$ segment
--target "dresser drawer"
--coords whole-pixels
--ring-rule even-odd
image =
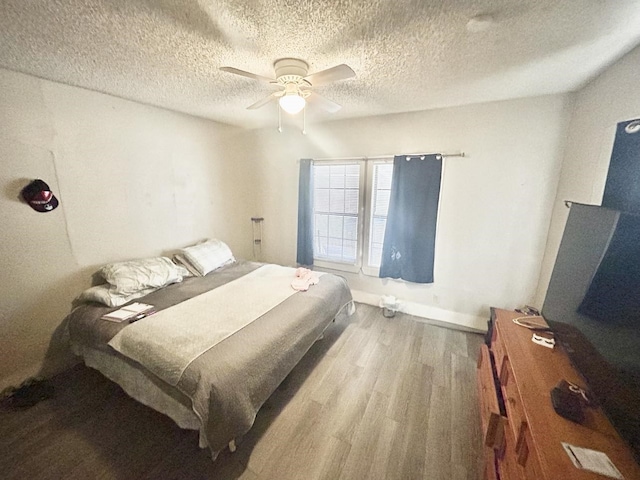
[[[524,480],[524,472],[521,466],[518,466],[516,452],[516,441],[510,426],[505,429],[505,437],[504,448],[498,456],[498,466],[499,478],[502,480]]]
[[[498,471],[498,460],[495,451],[492,449],[485,447],[484,450],[484,455],[483,457],[485,462],[484,467],[483,476],[483,480],[499,480]]]
[[[507,357],[502,338],[497,328],[494,327],[492,335],[492,339],[491,350],[493,353],[497,372],[501,372],[502,366],[504,361]]]
[[[493,367],[489,350],[486,345],[482,345],[477,365],[477,378],[478,392],[480,403],[480,410],[482,425],[482,431],[486,432],[491,413],[499,414],[499,411],[496,387],[494,380]]]
[[[521,400],[511,367],[509,359],[504,359],[500,374],[500,382],[506,410],[507,417],[512,430],[513,435],[516,439],[524,422],[526,418],[524,412]]]
[[[528,480],[539,480],[542,476],[541,470],[530,432],[527,424],[522,422],[516,442],[516,457],[518,465],[523,469],[524,478]]]

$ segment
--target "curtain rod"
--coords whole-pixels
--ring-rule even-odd
[[[364,160],[378,160],[394,158],[396,156],[419,157],[425,155],[429,155],[431,154],[418,153],[413,154],[389,155],[368,156],[348,157],[333,157],[317,158],[313,158],[313,160],[322,161],[336,160],[337,161]],[[430,153],[432,154],[439,155],[444,158],[451,157],[464,157],[466,156],[464,151],[457,153]]]

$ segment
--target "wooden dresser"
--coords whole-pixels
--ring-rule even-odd
[[[588,480],[607,480],[605,476],[576,468],[562,446],[562,442],[606,453],[626,480],[640,480],[640,468],[626,444],[619,436],[601,410],[590,408],[586,409],[586,421],[582,424],[576,424],[558,415],[551,405],[550,390],[563,379],[585,387],[585,382],[571,364],[566,353],[559,344],[553,350],[531,342],[533,332],[513,323],[512,319],[522,315],[511,311],[492,309],[493,328],[490,348],[483,344],[478,361],[478,384],[484,443],[484,478],[506,480]]]

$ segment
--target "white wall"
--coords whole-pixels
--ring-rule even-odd
[[[207,237],[215,236],[228,242],[239,256],[250,257],[253,174],[251,158],[235,140],[236,129],[212,122],[0,69],[0,269],[2,276],[0,293],[0,389],[39,373],[47,374],[62,369],[70,360],[61,338],[60,323],[70,309],[72,299],[90,284],[90,275],[104,263],[165,253]],[[61,205],[49,214],[38,213],[19,200],[19,190],[33,178],[42,178],[51,186]]]
[[[552,222],[535,301],[538,306],[542,306],[569,211],[564,204],[564,200],[600,205],[602,200],[610,158],[615,137],[616,124],[622,121],[640,117],[640,90],[638,86],[638,75],[640,71],[640,46],[624,57],[591,82],[576,95],[575,106],[567,134],[567,145],[557,195],[554,203]]]
[[[291,127],[281,135],[273,128],[247,134],[247,141],[255,144],[260,180],[258,213],[265,217],[263,248],[264,260],[291,265],[296,261],[298,159],[308,157],[372,156],[416,152],[466,152],[468,157],[445,160],[438,234],[434,284],[425,286],[358,275],[347,275],[352,289],[376,295],[393,294],[406,301],[415,302],[418,310],[439,320],[449,320],[477,328],[485,326],[489,305],[509,308],[532,302],[535,294],[559,175],[570,108],[570,96],[556,95],[421,112],[342,121],[309,126],[306,137]]]

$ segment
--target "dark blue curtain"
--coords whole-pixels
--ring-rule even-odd
[[[298,213],[297,263],[300,265],[313,266],[313,186],[312,163],[312,159],[303,159],[300,161],[299,184]]]
[[[408,162],[406,156],[395,156],[394,163],[390,202],[385,233],[379,277],[399,278],[416,283],[432,283],[435,247],[436,226],[441,179],[442,162],[440,155],[411,156]]]
[[[618,123],[617,130],[606,182],[602,206],[623,211],[629,211],[640,212],[640,131],[633,132],[632,127],[627,132],[627,126],[637,124],[637,120]]]

